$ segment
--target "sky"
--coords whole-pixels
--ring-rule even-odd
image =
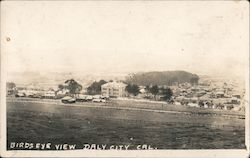
[[[155,2],[149,1],[98,1],[94,2],[86,1],[56,1],[52,2],[48,1],[21,1],[23,2],[13,1],[7,2],[3,0],[1,12],[2,44],[1,50],[2,56],[2,62],[7,72],[22,72],[26,71],[45,72],[65,72],[112,73],[125,73],[143,71],[156,71],[183,70],[198,74],[243,76],[248,69],[249,37],[249,7],[248,2],[236,1],[186,1],[182,2],[166,1],[167,2],[159,1]]]

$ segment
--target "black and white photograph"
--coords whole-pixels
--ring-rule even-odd
[[[220,151],[225,157],[236,156],[231,151],[237,151],[239,157],[247,157],[249,152],[249,2],[245,1],[1,1],[1,8],[1,157],[30,157],[41,154],[51,157],[50,152],[62,156],[71,156],[75,153],[82,154],[90,152],[92,157],[99,157],[104,155],[97,153],[104,152],[109,153],[119,157],[136,156],[146,152],[152,157],[160,156],[152,154],[159,152],[161,156],[168,157],[168,152],[184,151],[183,158],[186,154],[192,157],[188,151],[197,151],[196,154],[203,151],[215,157],[212,152]]]

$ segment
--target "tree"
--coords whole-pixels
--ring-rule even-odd
[[[59,90],[63,90],[65,88],[64,85],[60,84],[59,83],[58,88]]]
[[[156,99],[156,95],[159,93],[159,89],[157,85],[152,86],[149,90],[151,94],[152,93],[153,94],[155,99]]]
[[[145,89],[147,92],[150,92],[150,86],[148,84]]]
[[[149,96],[150,90],[150,86],[148,84],[145,88],[147,98]]]
[[[167,88],[163,88],[162,91],[163,96],[164,95],[163,99],[167,101],[169,101],[171,98],[173,94],[173,92],[168,86]]]
[[[8,89],[12,89],[12,91],[15,87],[16,89],[16,87],[15,83],[11,82],[7,82],[6,85],[7,90]]]
[[[128,93],[133,94],[135,96],[139,94],[139,86],[134,84],[128,84],[125,89]]]
[[[75,94],[79,94],[82,89],[82,85],[81,85],[73,79],[69,79],[71,80],[67,80],[66,79],[65,84],[67,84],[66,88],[68,89],[70,94],[75,95]]]
[[[7,82],[6,85],[6,90],[8,95],[11,95],[16,93],[17,91],[16,92],[16,87],[15,83],[11,82]]]
[[[91,95],[97,94],[101,94],[101,86],[106,83],[108,83],[104,80],[99,80],[101,81],[97,82],[96,81],[91,84],[87,89],[87,93]]]

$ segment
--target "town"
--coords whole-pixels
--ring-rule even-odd
[[[87,102],[107,103],[111,100],[133,100],[138,101],[166,103],[181,106],[200,108],[214,109],[218,110],[245,111],[244,100],[244,88],[240,89],[236,82],[217,81],[210,79],[201,79],[195,83],[191,82],[181,82],[183,83],[174,82],[169,85],[159,85],[155,84],[147,85],[139,85],[120,80],[114,81],[112,80],[108,81],[102,80],[93,82],[89,85],[83,86],[78,81],[71,79],[64,81],[66,82],[47,88],[42,88],[33,84],[23,86],[19,86],[12,82],[7,82],[7,97],[20,97],[44,99],[49,99],[60,100],[64,103]]]

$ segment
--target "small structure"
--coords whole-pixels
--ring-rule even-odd
[[[216,97],[219,98],[223,98],[224,96],[224,92],[220,91],[216,92]]]
[[[232,97],[231,99],[231,103],[234,104],[238,104],[239,106],[240,102],[240,99],[236,98],[237,97]]]
[[[67,89],[64,89],[56,91],[56,98],[59,99],[65,97],[69,92],[69,90]]]
[[[236,98],[241,99],[241,95],[239,94],[234,94],[231,96]]]
[[[55,91],[51,90],[47,91],[46,91],[43,96],[43,98],[49,99],[53,99],[56,98],[56,94]]]
[[[188,103],[187,105],[191,107],[198,107],[196,108],[200,107],[197,103]]]

